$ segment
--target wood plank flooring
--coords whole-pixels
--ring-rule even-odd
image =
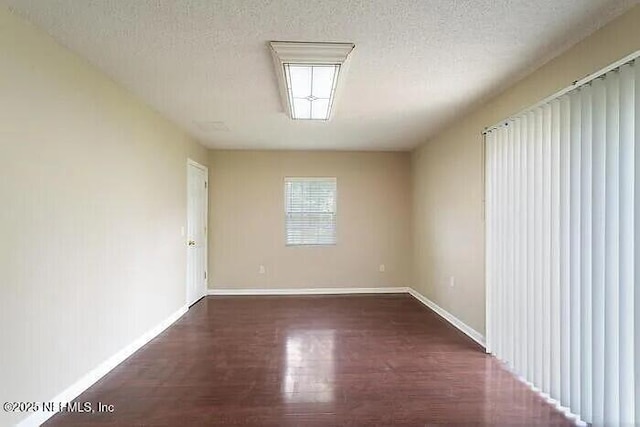
[[[196,304],[176,323],[120,365],[75,400],[114,405],[114,413],[59,413],[46,424],[52,426],[129,425],[162,426],[421,426],[439,424],[506,425],[573,425],[570,421],[525,387],[473,342],[409,295],[359,295],[355,296],[266,297],[207,297]]]

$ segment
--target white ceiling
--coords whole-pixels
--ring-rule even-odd
[[[408,150],[426,140],[464,110],[501,90],[617,16],[638,0],[260,0],[0,0],[57,39],[60,43],[77,52],[210,148],[385,150]],[[281,105],[274,69],[266,42],[272,40],[354,42],[357,46],[331,122],[291,121]]]

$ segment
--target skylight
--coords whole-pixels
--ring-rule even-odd
[[[292,107],[291,115],[293,119],[326,120],[329,118],[340,65],[314,65],[284,64],[284,70],[286,78],[289,102]]]
[[[347,58],[355,46],[351,43],[315,43],[293,42],[270,42],[282,94],[283,102],[290,117],[296,120],[329,120],[333,112],[337,92],[346,72]]]

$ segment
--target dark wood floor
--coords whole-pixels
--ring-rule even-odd
[[[46,425],[127,425],[314,426],[418,426],[439,424],[510,425],[572,425],[569,421],[521,384],[474,343],[408,295],[377,295],[371,296],[257,297],[208,297],[193,306],[185,316],[76,399],[83,402],[114,404],[114,413],[75,414],[67,413],[55,415]]]

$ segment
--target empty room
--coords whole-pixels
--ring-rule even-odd
[[[640,426],[640,1],[625,0],[0,0],[0,404],[0,426],[318,426],[547,425]]]

